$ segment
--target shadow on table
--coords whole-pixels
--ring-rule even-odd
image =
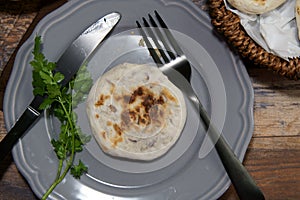
[[[20,12],[25,13],[37,12],[38,11],[43,7],[56,1],[57,0],[0,0],[0,12],[9,14],[14,15],[20,14]]]
[[[0,180],[2,180],[2,178],[5,173],[9,167],[12,163],[12,156],[13,155],[9,154],[3,159],[5,160],[1,161],[0,168]]]

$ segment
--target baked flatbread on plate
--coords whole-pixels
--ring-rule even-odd
[[[270,11],[273,10],[283,4],[286,0],[228,0],[229,3],[235,8],[245,13],[250,14],[262,14]]]
[[[296,22],[298,33],[298,37],[300,40],[300,0],[296,0],[295,7],[295,12]]]
[[[89,120],[95,139],[103,151],[111,155],[125,158],[141,160],[151,160],[159,157],[166,153],[175,143],[180,136],[186,120],[186,107],[184,98],[182,92],[174,85],[169,80],[158,68],[146,65],[141,65],[124,63],[113,68],[98,79],[90,91],[87,101],[87,112]]]

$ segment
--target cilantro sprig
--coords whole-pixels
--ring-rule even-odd
[[[88,168],[80,159],[77,165],[74,164],[75,154],[83,150],[83,145],[89,141],[91,137],[83,134],[80,128],[76,123],[77,119],[77,115],[73,110],[80,102],[84,101],[86,94],[89,90],[92,84],[92,80],[85,66],[80,68],[75,78],[74,78],[65,86],[60,85],[61,81],[65,79],[64,75],[59,72],[55,72],[56,64],[47,60],[41,50],[42,42],[40,36],[36,36],[35,41],[34,48],[32,53],[34,57],[30,63],[33,69],[32,75],[33,79],[32,84],[34,89],[33,90],[34,95],[39,95],[45,97],[45,98],[39,108],[42,110],[45,109],[50,109],[53,114],[58,118],[61,124],[59,136],[57,139],[52,139],[51,143],[58,159],[58,168],[56,177],[52,184],[41,199],[46,199],[55,188],[65,177],[69,171],[75,178],[79,179],[82,174],[88,171]]]

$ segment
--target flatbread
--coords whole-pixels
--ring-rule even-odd
[[[270,11],[275,9],[287,1],[285,0],[228,0],[229,3],[235,8],[241,11],[242,12],[249,14],[262,14]]]
[[[295,13],[296,21],[298,32],[298,37],[300,40],[300,0],[296,0],[295,7]]]
[[[113,68],[98,79],[92,88],[87,99],[87,113],[94,137],[104,152],[111,155],[130,159],[145,160],[151,160],[159,157],[166,153],[176,142],[180,136],[186,120],[186,107],[184,98],[182,92],[174,85],[169,80],[158,68],[146,65],[141,65],[124,63]]]

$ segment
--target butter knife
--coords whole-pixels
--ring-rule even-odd
[[[56,70],[62,73],[66,77],[61,83],[62,85],[66,85],[76,73],[83,64],[97,47],[106,37],[120,20],[121,16],[118,12],[113,12],[104,16],[95,22],[91,25],[76,38],[70,45],[61,56],[56,63],[57,65]],[[12,149],[18,140],[27,130],[39,117],[41,112],[43,112],[39,108],[45,97],[39,96],[35,96],[32,101],[19,118],[0,143],[0,163]]]

